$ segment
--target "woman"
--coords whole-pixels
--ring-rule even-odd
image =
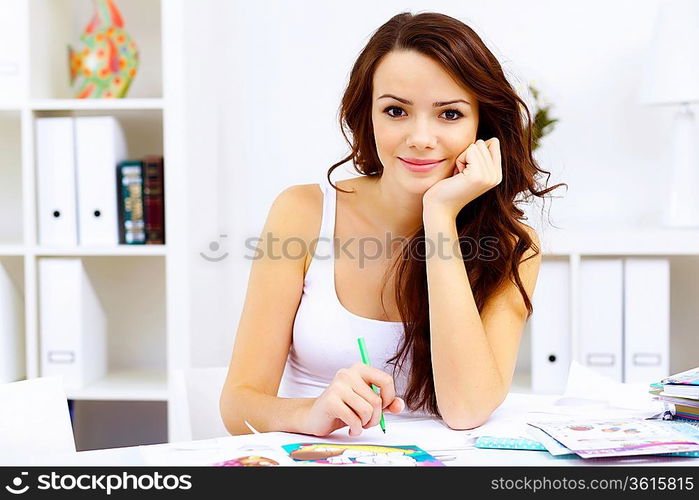
[[[405,409],[440,416],[454,430],[480,426],[506,397],[513,375],[521,333],[532,310],[531,300],[541,259],[536,232],[519,221],[525,217],[514,200],[544,195],[557,186],[540,190],[536,180],[541,173],[531,154],[531,115],[507,81],[496,58],[470,28],[454,18],[434,13],[402,13],[394,17],[376,31],[355,62],[341,105],[340,124],[352,152],[328,170],[327,183],[292,186],[278,196],[270,210],[252,270],[228,375],[221,396],[221,415],[229,432],[236,434],[249,432],[248,425],[260,431],[284,431],[323,436],[347,425],[351,436],[378,424],[382,411],[396,414]],[[349,159],[361,176],[330,185],[330,174]],[[364,335],[374,365],[360,364],[356,338]],[[372,391],[371,383],[379,388],[380,396]]]

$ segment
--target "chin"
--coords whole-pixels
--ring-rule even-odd
[[[423,177],[425,178],[403,179],[401,183],[404,189],[411,194],[418,195],[422,195],[426,192],[442,178],[430,177]]]

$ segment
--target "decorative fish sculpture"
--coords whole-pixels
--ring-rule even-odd
[[[70,83],[75,90],[74,97],[79,98],[124,98],[136,74],[139,63],[139,53],[136,44],[125,31],[123,17],[112,0],[95,0],[95,14],[80,37],[83,46],[81,50],[76,50],[69,46]]]

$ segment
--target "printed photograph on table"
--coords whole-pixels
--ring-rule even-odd
[[[443,466],[444,464],[433,456],[416,446],[385,446],[368,444],[356,445],[321,443],[296,443],[283,446],[291,458],[306,465],[363,465],[368,466],[372,465],[381,466]]]
[[[212,464],[213,466],[222,467],[257,467],[278,466],[279,462],[271,458],[260,456],[244,456],[224,461]]]

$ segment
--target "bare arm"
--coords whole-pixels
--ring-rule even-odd
[[[302,432],[303,413],[310,407],[314,399],[286,399],[276,397],[292,339],[293,324],[303,289],[305,258],[298,258],[301,241],[310,242],[309,231],[318,231],[320,207],[311,190],[319,191],[316,185],[291,186],[281,193],[273,203],[266,221],[251,269],[245,301],[238,328],[232,357],[220,400],[221,415],[226,428],[233,434],[250,433],[245,421],[261,432],[268,431]],[[283,242],[292,237],[297,243],[287,245],[287,255],[282,255]],[[307,221],[316,219],[318,223],[315,229]]]
[[[427,274],[430,311],[431,345],[434,383],[438,406],[446,423],[453,428],[472,428],[481,425],[502,402],[506,396],[513,376],[520,339],[527,317],[527,310],[518,288],[508,280],[488,301],[480,315],[475,302],[468,274],[463,262],[459,247],[455,245],[456,254],[443,259],[438,254],[427,259]],[[425,219],[425,236],[436,242],[440,233],[451,241],[456,241],[458,236],[453,218],[437,213],[427,213]],[[530,250],[524,256],[519,270],[524,287],[531,299],[537,278],[541,255],[525,260],[534,253]],[[538,247],[538,239],[535,232],[528,228],[532,240]]]

